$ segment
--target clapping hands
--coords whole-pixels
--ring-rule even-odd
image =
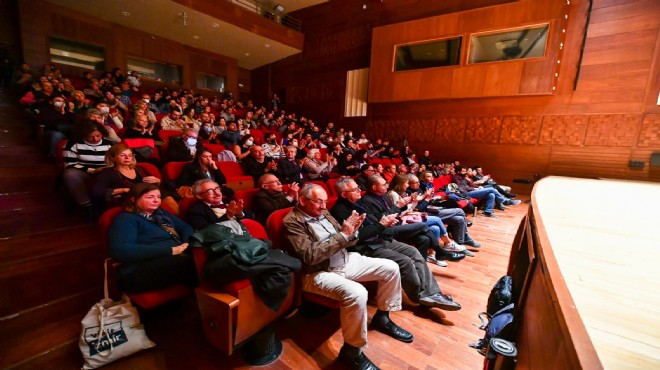
[[[360,215],[354,210],[351,215],[342,223],[341,228],[341,232],[347,235],[351,235],[355,233],[359,228],[365,219],[367,214]]]

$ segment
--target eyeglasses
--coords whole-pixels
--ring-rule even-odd
[[[327,204],[327,200],[321,199],[312,200],[312,199],[305,197],[308,201],[313,203],[319,206],[322,206]]]
[[[211,188],[201,192],[206,193],[208,194],[211,195],[214,193],[219,193],[221,192],[221,188],[219,186],[214,188]]]
[[[358,188],[354,188],[356,189],[352,189],[344,190],[344,192],[348,192],[351,193],[349,192],[357,193],[362,191]]]

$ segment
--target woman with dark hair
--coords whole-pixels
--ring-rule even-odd
[[[133,186],[128,193],[125,211],[116,216],[109,229],[107,236],[110,256],[122,263],[118,272],[118,284],[123,291],[133,293],[162,289],[178,283],[193,287],[197,285],[196,269],[192,257],[186,252],[189,238],[194,232],[189,225],[160,208],[161,202],[161,194],[157,184],[140,183]]]
[[[345,152],[340,158],[337,165],[339,173],[343,175],[349,176],[353,176],[359,171],[359,167],[354,163],[353,156],[350,152]]]
[[[63,181],[76,203],[81,206],[88,207],[91,211],[91,200],[88,191],[88,186],[99,172],[105,167],[105,155],[112,145],[111,142],[103,138],[107,133],[105,127],[101,124],[91,121],[84,121],[75,126],[74,131],[74,139],[68,141],[64,150],[63,159],[65,165],[65,169],[62,176]]]
[[[223,197],[231,199],[234,195],[234,191],[231,189],[225,186],[227,181],[225,176],[218,168],[213,156],[212,152],[205,148],[201,150],[198,150],[192,162],[188,163],[183,169],[177,180],[177,187],[191,187],[197,180],[206,179],[210,179],[212,180],[221,186]]]
[[[132,149],[122,142],[114,145],[106,152],[105,159],[107,166],[98,174],[91,192],[92,200],[98,210],[103,210],[123,204],[131,187],[135,184],[144,182],[159,185],[161,180],[154,176],[149,175],[142,167],[136,166],[136,161]],[[167,198],[167,204],[176,204],[176,200],[169,196]]]
[[[228,148],[233,152],[236,158],[239,162],[249,156],[250,152],[250,148],[255,144],[253,135],[244,135],[240,140],[238,144],[233,146],[232,148]]]

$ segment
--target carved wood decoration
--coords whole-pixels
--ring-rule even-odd
[[[587,128],[588,116],[572,115],[567,116],[557,115],[551,115],[543,117],[543,122],[539,140],[539,144],[566,145],[582,145]]]
[[[529,116],[509,116],[507,117],[503,117],[499,142],[509,144],[537,144],[541,127],[541,117]]]
[[[660,151],[660,114],[648,114],[644,117],[641,130],[638,138],[637,145],[639,147],[650,148],[654,148]]]
[[[641,115],[592,115],[590,117],[585,141],[585,145],[594,146],[604,146],[627,147],[634,145],[637,137],[639,124],[641,121]]]

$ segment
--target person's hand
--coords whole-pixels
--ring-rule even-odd
[[[216,162],[213,160],[212,160],[209,166],[213,169],[216,170],[218,169]]]
[[[227,205],[226,212],[227,217],[232,218],[236,215],[240,215],[243,214],[244,203],[242,199],[237,202],[238,201],[232,201]]]
[[[143,178],[143,182],[148,183],[154,184],[158,184],[162,181],[161,180],[154,176],[146,176]]]
[[[400,197],[396,204],[398,208],[401,208],[405,206],[410,203],[410,197]]]
[[[269,162],[266,168],[267,171],[273,171],[275,170],[277,166],[276,162],[272,161],[270,162]]]
[[[386,227],[392,226],[398,223],[397,216],[396,214],[390,214],[388,215],[383,215],[380,221],[381,224]]]
[[[188,243],[181,243],[183,244],[173,247],[172,248],[172,255],[176,255],[181,254],[187,249],[188,245]]]
[[[287,194],[293,198],[295,200],[297,200],[299,197],[299,192],[300,188],[298,183],[294,182],[290,184]]]
[[[356,211],[353,211],[351,215],[342,223],[341,228],[341,232],[349,236],[354,234],[356,230],[358,230],[365,218],[366,214],[359,215]]]
[[[96,174],[100,172],[107,167],[105,166],[101,167],[98,167],[93,169],[92,172],[94,174]]]

